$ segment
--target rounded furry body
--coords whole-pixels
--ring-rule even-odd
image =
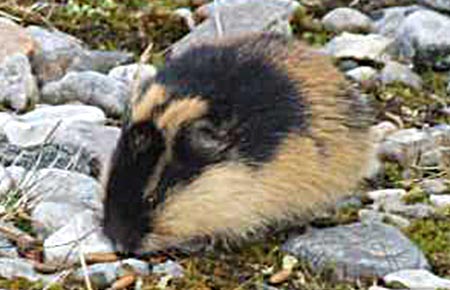
[[[368,109],[327,57],[296,41],[277,35],[264,33],[223,39],[214,43],[203,43],[169,61],[166,67],[159,72],[154,83],[147,89],[133,109],[131,122],[123,127],[122,134],[104,177],[104,232],[116,245],[118,250],[135,253],[161,250],[198,238],[207,237],[239,240],[277,223],[310,217],[318,208],[331,203],[349,192],[363,176],[373,147],[368,129],[370,121]]]

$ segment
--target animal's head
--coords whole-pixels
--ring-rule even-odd
[[[124,127],[106,175],[104,207],[104,233],[123,251],[134,252],[138,250],[146,236],[152,233],[152,221],[163,208],[165,199],[176,194],[212,166],[225,162],[238,162],[255,167],[269,160],[276,153],[277,147],[292,128],[296,128],[302,124],[303,112],[295,86],[281,70],[267,61],[264,55],[256,51],[246,54],[232,45],[223,47],[205,46],[191,50],[172,62],[158,74],[155,82],[145,93],[138,104],[133,108],[132,121]]]

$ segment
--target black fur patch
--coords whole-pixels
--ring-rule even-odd
[[[130,127],[124,128],[120,139],[113,155],[112,166],[109,173],[109,178],[106,190],[106,196],[104,204],[104,211],[103,230],[106,235],[116,245],[120,245],[122,251],[131,252],[139,247],[141,241],[144,235],[150,231],[150,220],[151,210],[159,201],[153,201],[143,199],[144,191],[150,178],[161,155],[165,150],[165,143],[162,135],[151,121],[142,123],[134,124]]]
[[[305,132],[308,127],[307,109],[295,85],[286,72],[281,70],[270,61],[270,56],[282,53],[289,42],[284,38],[277,35],[266,34],[251,40],[227,46],[205,45],[194,48],[174,59],[157,75],[157,82],[162,83],[174,98],[186,96],[200,96],[209,102],[209,112],[206,118],[218,129],[228,128],[227,136],[234,141],[233,147],[237,148],[240,157],[252,164],[256,164],[269,161],[276,153],[279,145],[286,135],[292,131]]]

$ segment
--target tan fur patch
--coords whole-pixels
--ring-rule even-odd
[[[197,119],[201,117],[207,112],[208,107],[206,101],[202,100],[198,97],[194,98],[188,98],[176,100],[170,103],[166,109],[161,115],[156,118],[156,123],[159,128],[173,133],[177,131],[180,126],[184,123]]]
[[[133,106],[132,115],[132,121],[137,122],[147,120],[152,117],[151,116],[154,108],[159,105],[163,104],[167,99],[166,91],[163,85],[157,84],[153,84],[138,103]]]

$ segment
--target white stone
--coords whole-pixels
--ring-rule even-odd
[[[406,195],[407,194],[406,190],[402,189],[380,189],[382,190],[378,190],[372,191],[367,193],[367,196],[372,200],[377,201],[382,199],[393,198],[400,198]]]
[[[350,70],[345,73],[349,78],[355,81],[360,82],[371,80],[373,80],[377,78],[377,72],[374,68],[367,66],[363,66]]]
[[[358,33],[359,32],[371,32],[373,29],[373,24],[370,18],[366,15],[355,9],[344,7],[340,8],[337,8],[331,11],[324,16],[321,21],[325,28],[329,31],[337,33],[346,31]]]
[[[7,122],[3,129],[7,137],[9,142],[20,147],[28,147],[40,145],[49,138],[52,132],[56,130],[60,131],[75,123],[104,124],[106,121],[106,116],[101,110],[93,106],[77,105],[62,105],[60,106],[52,106],[42,107]]]
[[[385,276],[383,280],[387,283],[399,282],[410,289],[421,289],[425,290],[446,289],[450,288],[450,280],[438,277],[426,270],[402,270],[397,272],[391,273]]]
[[[450,195],[436,195],[432,194],[434,195],[430,195],[430,201],[434,206],[439,207],[446,207],[450,205]]]
[[[381,63],[387,62],[390,58],[389,54],[394,44],[394,40],[377,34],[361,35],[344,32],[340,35],[332,39],[325,47],[325,52],[338,59],[345,59],[368,60]]]
[[[80,254],[99,253],[110,253],[114,251],[111,242],[102,234],[100,226],[100,218],[90,210],[87,210],[78,214],[67,224],[49,237],[44,242],[44,251],[45,261],[49,263],[54,263],[71,264],[79,261]]]

